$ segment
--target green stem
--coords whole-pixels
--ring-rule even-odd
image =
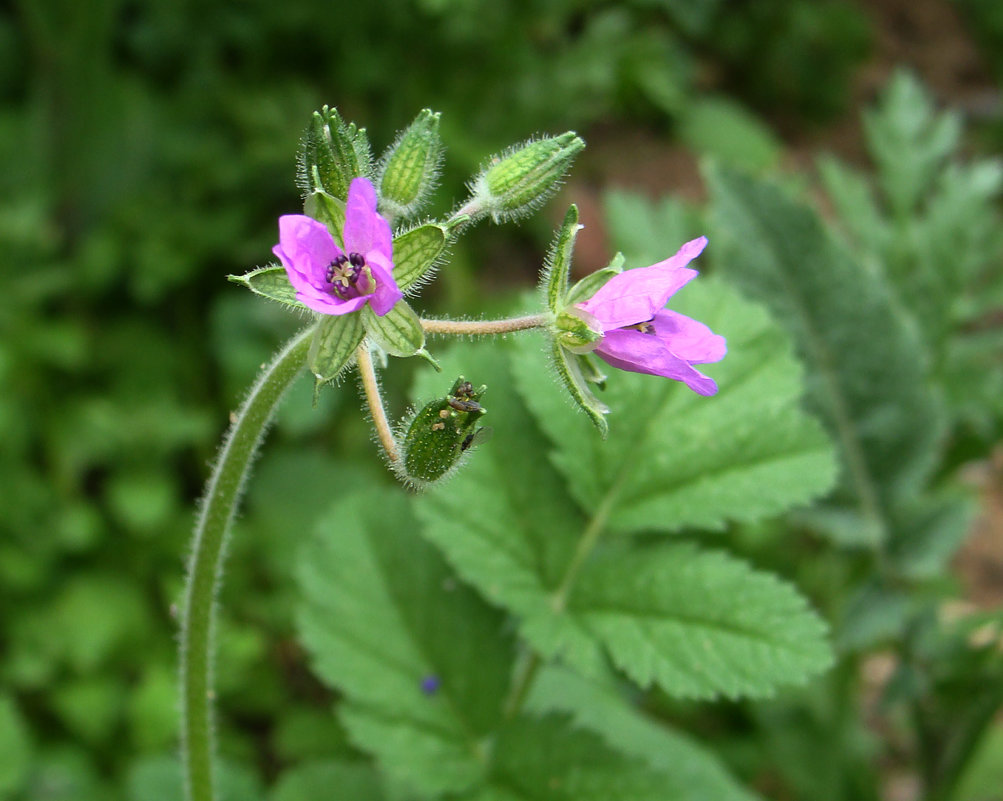
[[[484,321],[472,320],[448,320],[422,319],[421,323],[424,331],[429,334],[458,335],[478,335],[501,334],[547,326],[550,318],[543,314],[497,320]]]
[[[308,328],[292,339],[262,372],[235,416],[206,488],[195,529],[189,563],[180,636],[182,715],[182,757],[185,770],[185,790],[188,801],[213,801],[212,664],[215,601],[222,570],[222,559],[229,526],[250,465],[267,426],[284,393],[304,367],[313,329]]]

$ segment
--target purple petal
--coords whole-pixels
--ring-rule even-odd
[[[720,361],[727,353],[726,341],[724,337],[713,333],[709,327],[700,322],[674,311],[665,309],[654,314],[653,327],[655,334],[673,354],[690,363],[710,363]]]
[[[374,313],[378,316],[383,316],[404,296],[392,276],[393,264],[380,253],[376,251],[371,251],[365,255],[366,261],[372,273],[376,286],[372,294],[367,297]]]
[[[612,366],[629,371],[666,377],[683,382],[691,389],[701,395],[714,395],[718,390],[715,382],[695,369],[685,360],[673,354],[665,345],[659,337],[632,330],[612,330],[605,335],[595,353]]]
[[[294,275],[298,273],[303,279],[316,287],[323,286],[327,270],[332,261],[342,254],[327,228],[320,222],[304,215],[284,215],[279,218],[279,243],[273,251],[280,259],[295,287]]]
[[[340,315],[356,311],[362,307],[368,299],[368,296],[361,296],[344,300],[332,295],[311,296],[297,291],[297,298],[312,310],[329,315]]]
[[[663,308],[671,296],[683,286],[698,275],[696,271],[685,266],[702,252],[707,243],[706,236],[685,243],[673,257],[648,267],[629,270],[615,276],[596,292],[594,296],[580,306],[598,318],[606,331],[651,320],[655,312]]]
[[[392,262],[392,234],[389,224],[377,211],[377,197],[374,187],[368,179],[360,177],[351,182],[347,198],[343,236],[346,252],[365,254],[375,250],[379,252]]]

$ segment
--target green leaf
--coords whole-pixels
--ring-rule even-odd
[[[371,765],[364,763],[326,760],[305,763],[283,773],[269,797],[269,801],[320,801],[331,796],[333,788],[337,788],[337,801],[384,801],[385,797],[377,774]]]
[[[135,763],[128,772],[126,783],[126,796],[129,801],[183,801],[184,795],[181,765],[176,757],[163,755],[143,758]],[[224,761],[219,761],[217,797],[219,801],[259,801],[263,796],[258,779],[245,767],[234,765]]]
[[[444,226],[429,223],[417,227],[397,236],[393,243],[394,269],[393,274],[399,288],[404,292],[422,285],[429,277],[431,272],[445,252],[448,237]]]
[[[296,298],[296,290],[289,281],[285,268],[278,266],[270,266],[251,271],[242,275],[229,275],[227,280],[245,286],[255,293],[267,298],[301,310],[309,310],[306,306]]]
[[[488,787],[467,797],[471,801],[570,801],[574,799],[621,799],[632,801],[675,801],[681,797],[667,793],[665,775],[650,769],[642,760],[623,755],[609,746],[599,737],[591,732],[576,730],[565,716],[552,715],[542,718],[521,717],[510,723],[500,732],[491,767]]]
[[[325,315],[320,319],[309,350],[307,360],[308,367],[314,376],[318,385],[334,380],[344,368],[361,342],[365,332],[360,314],[350,313],[342,315]]]
[[[556,315],[564,309],[574,245],[577,233],[581,228],[577,206],[571,205],[568,210],[554,242],[541,278],[541,284],[544,289],[548,308]]]
[[[656,682],[669,694],[699,697],[768,693],[778,684],[801,681],[827,664],[828,650],[822,635],[824,626],[790,587],[722,555],[698,553],[692,546],[662,545],[632,552],[624,548],[624,540],[603,544],[617,504],[614,491],[598,497],[596,513],[587,520],[575,507],[555,470],[537,455],[542,434],[516,396],[499,391],[491,405],[492,425],[504,434],[483,446],[465,469],[448,484],[422,495],[416,507],[427,537],[438,545],[463,577],[478,587],[490,602],[506,607],[520,622],[520,631],[544,659],[558,658],[584,675],[599,675],[608,656],[640,685]],[[511,386],[511,377],[499,355],[499,345],[465,347],[445,356],[446,370],[464,362],[478,364],[478,376],[495,387]],[[559,414],[580,424],[588,441],[595,441],[584,420],[571,416],[558,395]],[[537,365],[540,377],[536,392],[551,392],[546,372]],[[593,470],[596,463],[580,456],[579,472]]]
[[[758,797],[739,786],[713,752],[685,734],[644,714],[625,699],[622,685],[612,673],[601,681],[588,680],[565,668],[552,666],[539,671],[526,707],[536,713],[560,711],[572,714],[575,725],[591,730],[620,752],[641,759],[664,777],[664,798],[682,801],[753,801]]]
[[[362,308],[360,315],[367,334],[381,348],[391,355],[402,357],[413,356],[423,349],[425,340],[424,331],[417,315],[405,301],[400,300],[383,316],[376,315],[368,303]]]
[[[781,146],[775,135],[763,121],[734,101],[723,97],[706,97],[686,104],[679,125],[679,136],[688,146],[701,155],[708,155],[724,163],[742,167],[752,170],[762,170],[775,166],[779,160],[782,151]]]
[[[809,370],[808,399],[828,425],[841,450],[844,473],[839,501],[858,510],[862,526],[875,531],[880,540],[889,536],[894,506],[913,497],[925,482],[935,462],[944,426],[940,405],[929,389],[925,369],[926,356],[914,330],[894,305],[884,284],[871,270],[851,258],[827,234],[815,212],[789,199],[779,188],[724,170],[712,170],[709,175],[718,230],[715,242],[717,263],[749,293],[767,303],[792,333]]]
[[[22,784],[27,773],[31,749],[27,726],[13,701],[6,693],[0,696],[0,797],[9,797],[15,794]]]
[[[299,616],[300,629],[320,678],[344,694],[341,716],[354,742],[374,755],[386,773],[424,795],[461,791],[481,781],[486,755],[482,739],[497,726],[512,664],[512,642],[503,631],[503,619],[455,580],[436,553],[415,535],[416,524],[400,491],[373,489],[344,496],[320,522],[315,537],[301,553],[299,576],[306,600]],[[437,677],[440,686],[432,693],[422,692],[423,679]]]
[[[604,443],[591,434],[586,420],[567,413],[565,398],[552,384],[536,352],[538,347],[528,336],[516,342],[514,371],[518,388],[554,446],[552,457],[582,508],[593,514],[603,507],[611,530],[677,531],[686,527],[722,528],[727,520],[752,521],[808,503],[831,487],[835,468],[830,443],[818,423],[800,410],[801,370],[793,357],[789,340],[762,308],[743,300],[727,286],[701,278],[673,297],[672,308],[701,321],[727,338],[729,353],[721,363],[701,367],[718,381],[720,391],[713,397],[698,396],[681,383],[658,377],[612,370],[602,396],[609,409],[610,436]]]

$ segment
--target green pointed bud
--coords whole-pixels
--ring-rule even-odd
[[[573,132],[567,132],[559,136],[530,141],[514,147],[497,157],[493,158],[471,184],[472,197],[464,209],[471,209],[476,217],[489,213],[496,223],[526,216],[538,207],[559,188],[567,174],[575,157],[585,146],[584,141]]]
[[[365,130],[343,120],[335,109],[324,106],[321,110],[314,112],[310,125],[304,135],[299,152],[297,182],[305,196],[320,190],[343,201],[347,198],[348,189],[353,177],[372,175],[373,167],[369,142]]]
[[[486,389],[483,385],[476,388],[460,375],[446,396],[430,402],[416,413],[408,425],[403,444],[403,477],[420,488],[440,480],[456,468],[471,447],[485,440],[489,431],[476,425],[486,411],[479,402]]]
[[[602,327],[597,319],[583,309],[571,306],[567,308],[557,315],[554,324],[554,331],[557,340],[563,347],[576,354],[588,353],[594,350],[603,336]]]
[[[388,220],[413,218],[436,187],[443,154],[439,133],[440,114],[425,108],[411,125],[400,134],[395,142],[384,155],[379,168],[377,184],[380,196],[380,210]]]

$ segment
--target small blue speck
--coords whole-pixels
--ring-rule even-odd
[[[423,693],[427,695],[433,695],[439,689],[441,682],[438,676],[432,675],[427,675],[421,681],[420,686]]]

